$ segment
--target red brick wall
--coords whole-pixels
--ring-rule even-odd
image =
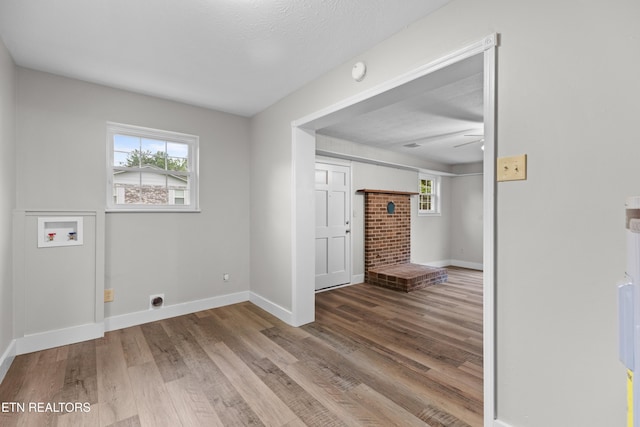
[[[410,262],[410,230],[411,212],[410,195],[402,194],[365,192],[365,281],[367,277],[369,268],[385,265],[399,264]],[[391,201],[395,202],[395,213],[390,215],[387,211],[387,204]]]

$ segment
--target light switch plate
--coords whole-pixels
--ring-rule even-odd
[[[114,299],[114,291],[111,287],[111,289],[105,289],[104,292],[104,302],[112,302]]]
[[[526,180],[527,176],[526,171],[526,163],[527,158],[526,153],[522,155],[506,157],[501,157],[497,159],[497,169],[496,174],[498,182],[520,180]]]

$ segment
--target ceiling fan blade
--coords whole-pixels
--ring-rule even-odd
[[[479,142],[483,142],[485,140],[483,139],[476,139],[478,140],[471,141],[464,143],[456,145],[453,147],[456,148],[462,147],[464,146]]]
[[[422,146],[426,144],[431,143],[438,142],[449,137],[462,136],[465,132],[474,131],[474,129],[466,129],[461,131],[449,132],[441,134],[434,135],[426,137],[413,138],[408,140],[398,140],[393,143],[398,145],[402,144],[404,147],[413,148]]]

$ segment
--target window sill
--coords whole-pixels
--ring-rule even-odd
[[[443,215],[439,212],[428,213],[424,212],[425,213],[418,213],[418,216],[421,217],[436,217],[441,216]]]

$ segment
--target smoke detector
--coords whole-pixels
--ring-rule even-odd
[[[362,81],[366,75],[366,70],[367,72],[366,65],[362,62],[360,61],[355,64],[352,69],[352,76],[355,81],[358,82]]]

